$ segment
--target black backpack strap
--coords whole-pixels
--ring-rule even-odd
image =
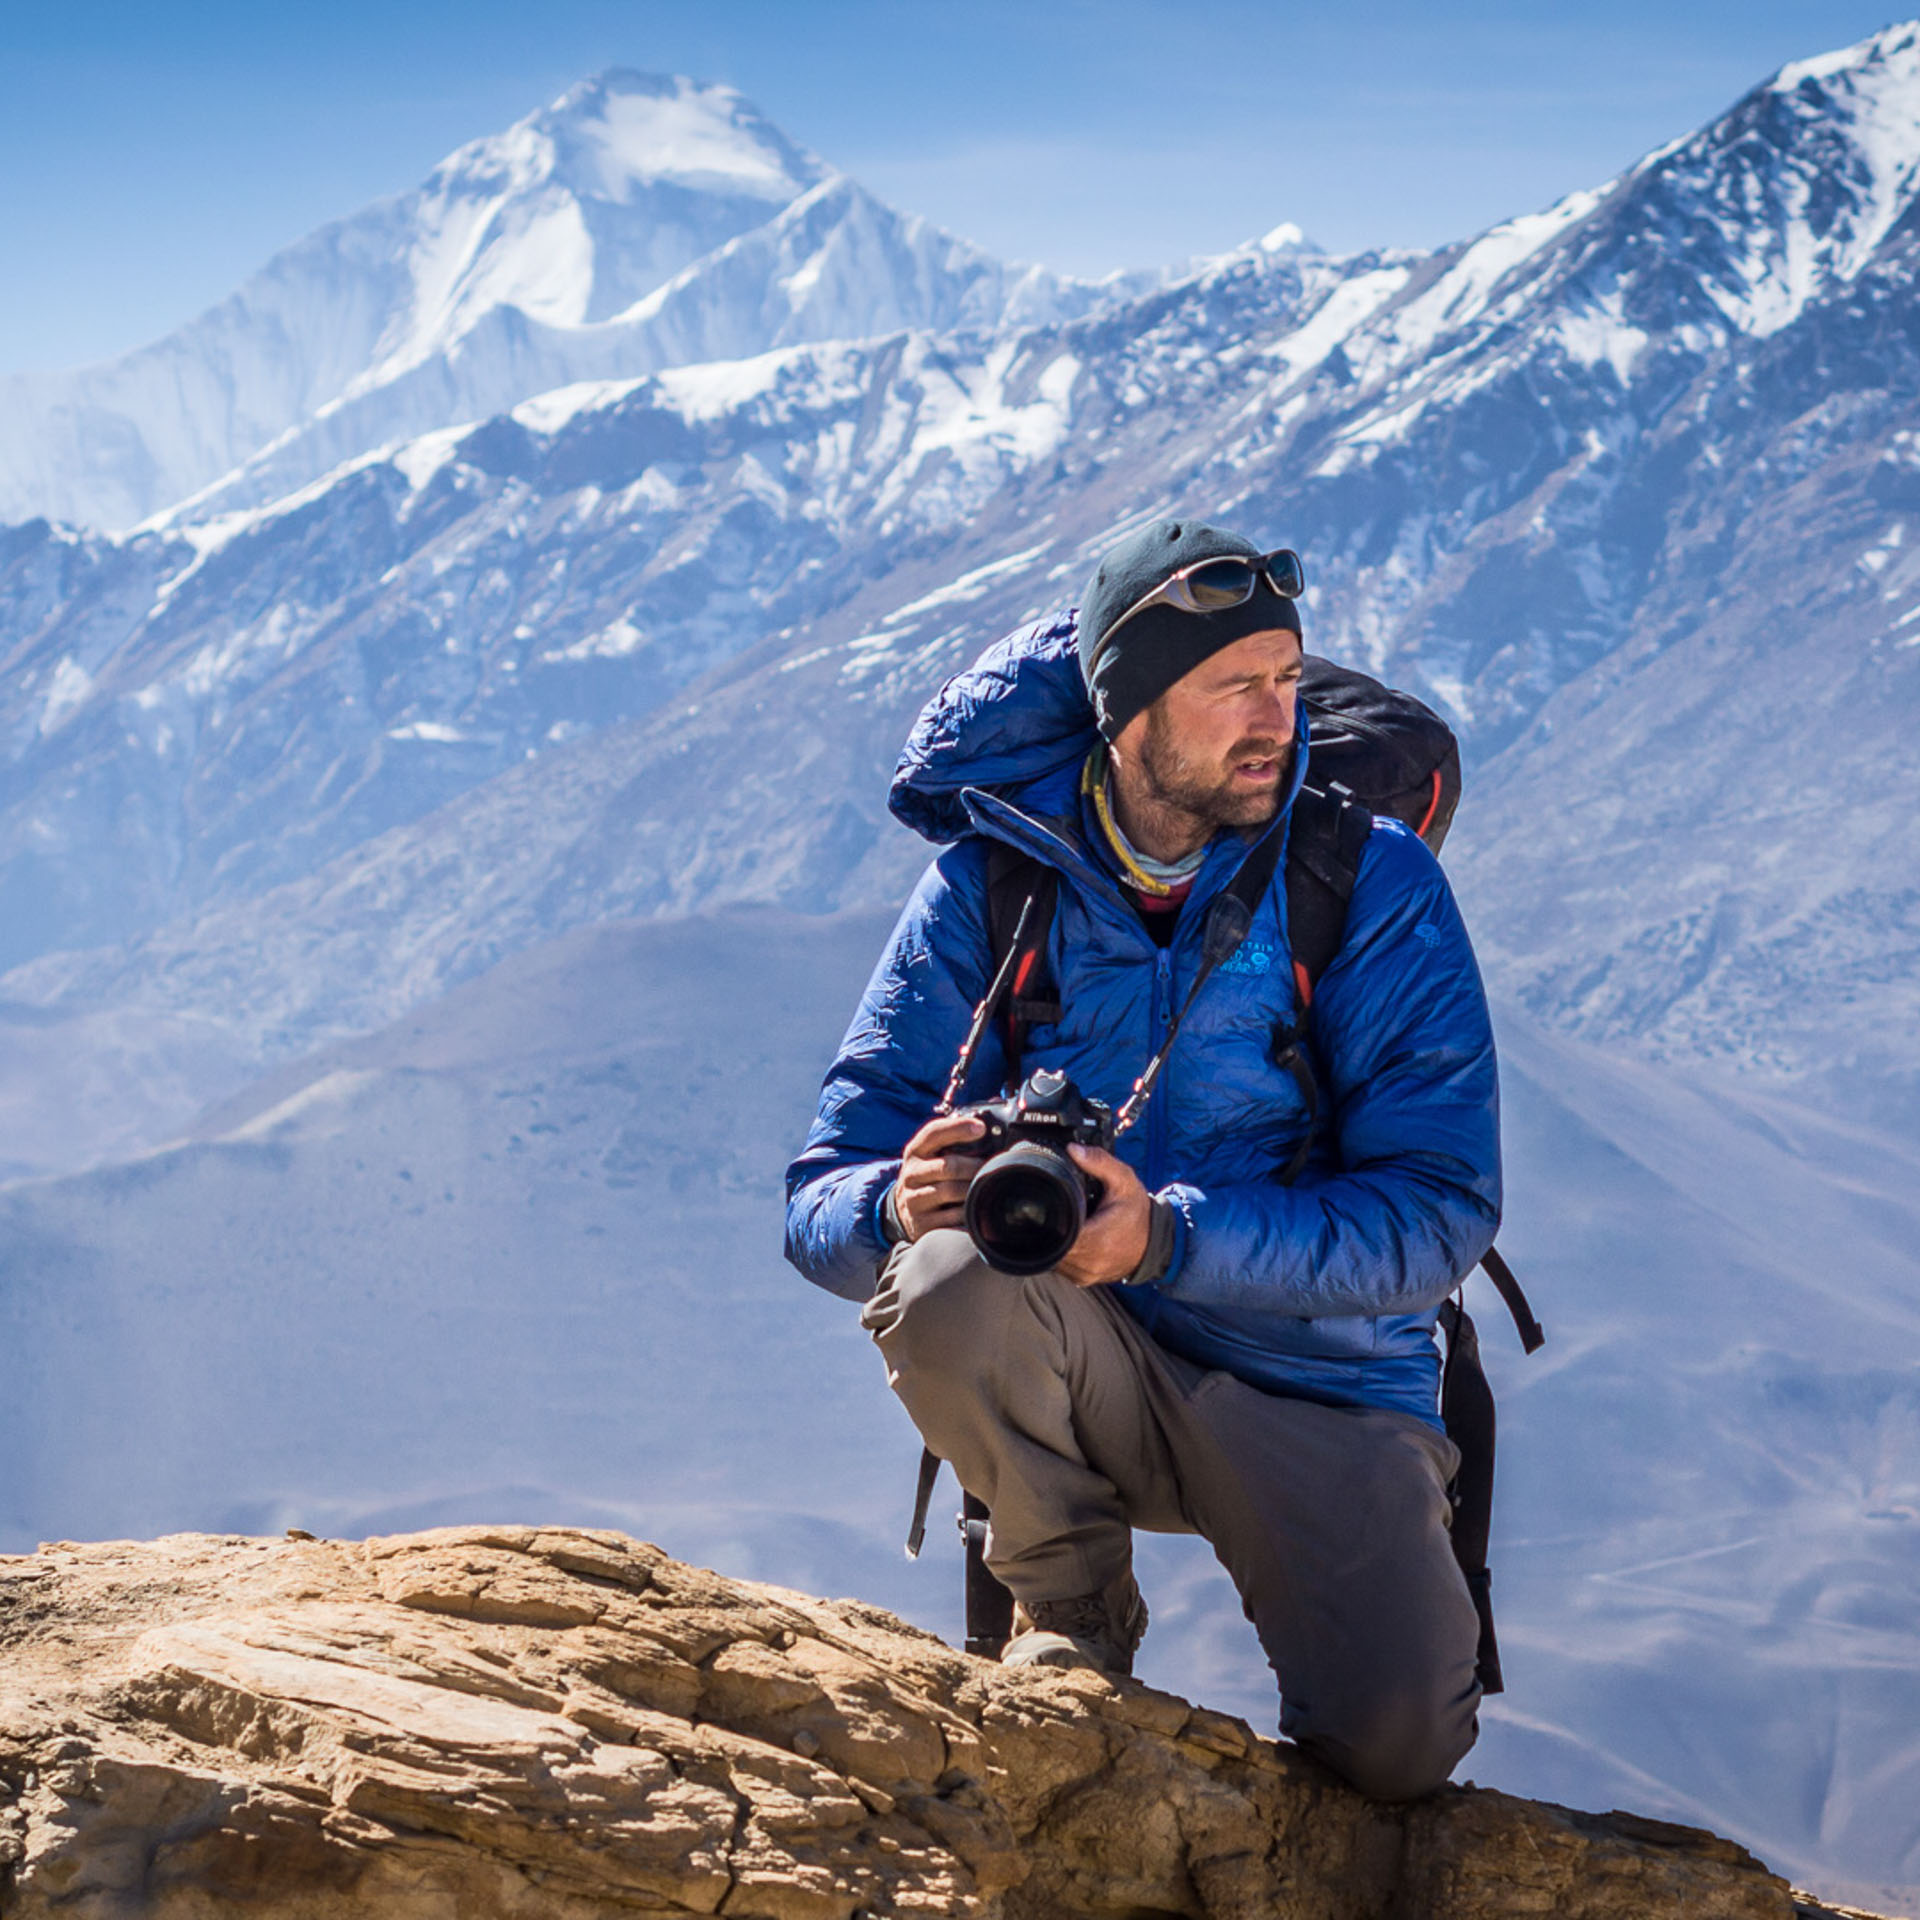
[[[1494,1397],[1482,1365],[1477,1329],[1457,1296],[1442,1304],[1436,1317],[1447,1342],[1442,1372],[1441,1409],[1443,1424],[1459,1452],[1460,1466],[1448,1493],[1452,1502],[1451,1543],[1480,1621],[1477,1669],[1483,1695],[1503,1692],[1504,1685],[1493,1616],[1488,1552],[1494,1487],[1496,1416]],[[1480,1263],[1502,1295],[1529,1356],[1546,1338],[1509,1266],[1497,1251],[1490,1248]]]
[[[1497,1248],[1490,1247],[1479,1263],[1500,1294],[1514,1322],[1525,1352],[1530,1355],[1545,1343],[1545,1335],[1516,1276]]]
[[[1288,840],[1286,874],[1288,933],[1301,1031],[1318,981],[1343,944],[1348,911],[1365,848],[1373,827],[1373,816],[1344,786],[1330,782],[1326,788],[1303,787],[1294,802]]]
[[[985,1503],[964,1490],[959,1527],[964,1546],[965,1582],[966,1652],[997,1660],[1011,1635],[1014,1602],[1011,1593],[987,1567],[985,1555],[991,1519]],[[911,1525],[906,1545],[908,1559],[917,1559],[924,1542],[928,1511],[942,1461],[930,1448],[923,1447]]]
[[[942,1461],[931,1449],[923,1446],[909,1531],[905,1545],[906,1558],[916,1561],[924,1544],[928,1511]]]
[[[1033,1026],[1057,1023],[1062,1016],[1059,992],[1049,957],[1049,938],[1057,900],[1059,875],[1054,867],[997,840],[990,847],[987,870],[987,905],[991,946],[990,971],[998,972],[1018,936],[1022,952],[1013,972],[1006,1007],[1006,1032],[1009,1078],[1017,1078],[1026,1032]],[[1020,927],[1022,911],[1032,902],[1023,932]]]
[[[1447,1432],[1460,1454],[1460,1465],[1449,1491],[1452,1502],[1451,1545],[1474,1603],[1479,1623],[1477,1672],[1484,1695],[1505,1691],[1492,1610],[1488,1553],[1494,1484],[1496,1421],[1494,1398],[1482,1367],[1476,1329],[1457,1299],[1448,1299],[1439,1310],[1438,1321],[1447,1338],[1442,1374],[1441,1413]]]
[[[1320,1095],[1307,1042],[1314,988],[1343,943],[1349,904],[1373,821],[1371,813],[1335,782],[1323,790],[1304,786],[1295,798],[1288,830],[1285,877],[1293,998],[1291,1014],[1276,1025],[1272,1046],[1273,1061],[1292,1074],[1306,1108],[1307,1124],[1279,1181],[1290,1186],[1304,1168],[1319,1123]]]

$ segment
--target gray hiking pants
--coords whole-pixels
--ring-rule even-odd
[[[1458,1460],[1451,1442],[1423,1421],[1393,1411],[1337,1409],[1260,1392],[1224,1372],[1208,1372],[1161,1349],[1105,1287],[1081,1289],[1050,1273],[1022,1281],[987,1268],[960,1231],[939,1231],[894,1252],[862,1317],[885,1358],[890,1381],[927,1443],[992,1512],[988,1566],[1024,1602],[1095,1593],[1131,1566],[1131,1529],[1203,1535],[1233,1579],[1281,1686],[1280,1731],[1380,1799],[1414,1798],[1442,1784],[1476,1738],[1478,1618],[1449,1544],[1446,1486]]]

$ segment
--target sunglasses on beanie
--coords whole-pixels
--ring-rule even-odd
[[[1098,651],[1103,653],[1119,629],[1137,614],[1154,605],[1167,604],[1187,613],[1204,614],[1241,606],[1254,595],[1263,580],[1278,597],[1297,600],[1304,592],[1304,570],[1298,553],[1284,547],[1261,556],[1225,555],[1204,559],[1181,569],[1128,608],[1101,637]]]

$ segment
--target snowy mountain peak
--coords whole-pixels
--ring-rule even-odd
[[[370,206],[285,249],[222,305],[138,354],[70,374],[0,379],[0,521],[45,514],[111,526],[137,525],[170,508],[215,511],[277,499],[385,444],[501,413],[539,393],[587,381],[635,377],[667,366],[749,357],[799,340],[860,337],[914,327],[995,329],[1072,316],[1125,297],[1129,284],[1082,285],[1002,263],[876,201],[785,135],[731,88],[615,69],[584,81],[507,129],[457,149],[415,190]]]
[[[1318,248],[1308,240],[1299,226],[1292,221],[1283,221],[1264,234],[1253,244],[1258,250],[1273,253],[1292,250],[1318,252]]]
[[[1909,106],[1920,112],[1920,21],[1912,20],[1891,25],[1850,46],[1788,64],[1769,83],[1769,92],[1792,93],[1806,84],[1857,78],[1877,92],[1889,84],[1905,93]]]
[[[825,163],[798,146],[731,88],[615,68],[579,83],[548,105],[501,133],[468,143],[443,162],[428,187],[508,182],[522,187],[550,181],[574,195],[624,206],[632,203],[638,190],[665,185],[685,192],[784,204],[825,176]]]
[[[1882,31],[1850,47],[1789,65],[1700,132],[1648,157],[1630,178],[1667,208],[1710,301],[1736,329],[1762,338],[1790,324],[1812,300],[1858,274],[1912,204],[1920,187],[1920,23],[1907,22]]]
[[[610,319],[696,261],[800,196],[830,174],[823,162],[799,148],[732,89],[615,69],[587,80],[499,134],[469,143],[444,160],[412,199],[412,276],[417,296],[360,384],[381,385],[397,370],[449,345],[505,306],[549,326],[576,327]]]

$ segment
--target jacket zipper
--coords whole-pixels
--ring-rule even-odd
[[[1167,1076],[1173,1069],[1169,1059],[1147,1108],[1149,1121],[1146,1186],[1156,1191],[1165,1182],[1165,1165]],[[1172,947],[1156,948],[1154,986],[1152,999],[1148,1059],[1152,1059],[1161,1046],[1171,1015]]]

